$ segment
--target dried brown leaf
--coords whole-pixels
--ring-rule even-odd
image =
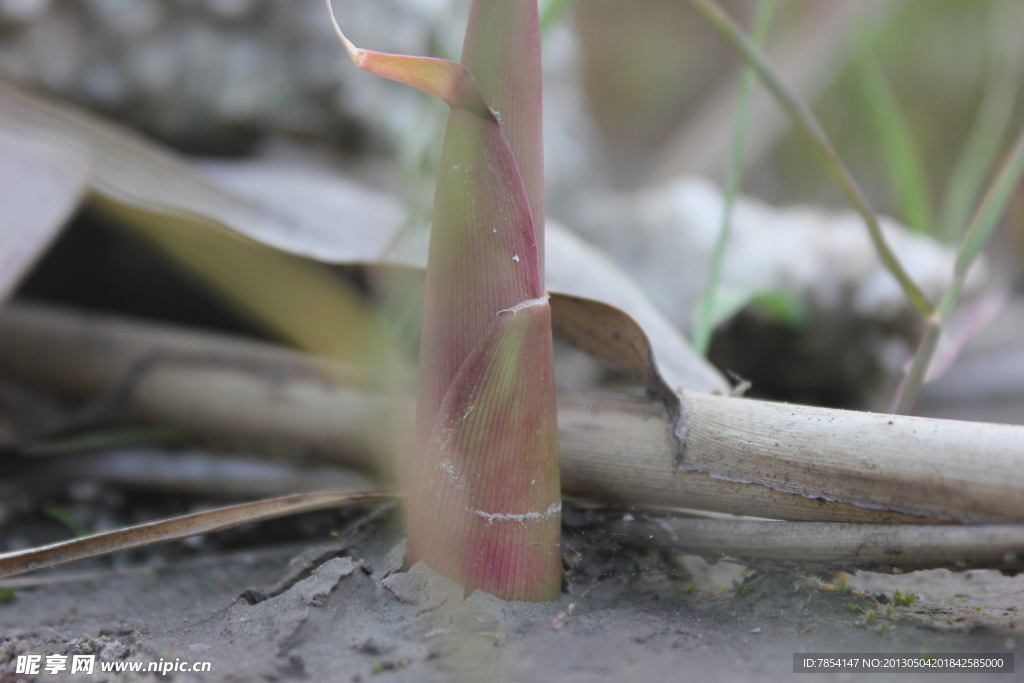
[[[220,508],[97,534],[29,549],[0,554],[0,578],[121,551],[218,531],[244,524],[268,520],[301,513],[340,507],[388,501],[397,495],[392,491],[339,491],[298,494]]]
[[[15,128],[0,124],[0,301],[6,298],[54,239],[80,202],[87,188],[89,171],[87,157],[77,148],[33,136]]]
[[[69,105],[57,105],[0,80],[0,124],[24,127],[66,145],[87,149],[93,164],[92,192],[103,200],[101,206],[132,222],[158,228],[164,247],[176,249],[182,259],[208,253],[207,242],[221,243],[232,233],[288,253],[328,263],[385,264],[424,267],[426,260],[425,236],[402,231],[402,210],[393,199],[355,184],[337,174],[282,165],[217,163],[205,166],[208,175],[144,138]],[[547,226],[545,271],[553,303],[562,293],[604,302],[627,314],[617,318],[624,330],[638,324],[646,335],[667,385],[712,393],[728,393],[726,380],[688,347],[684,338],[623,271],[601,252],[556,223]],[[200,236],[185,243],[167,240],[167,233],[183,227]],[[338,196],[351,197],[351,203],[364,209],[351,209],[335,220]],[[316,273],[306,273],[307,286],[319,291],[324,283]],[[325,342],[309,331],[315,345],[322,347]],[[614,349],[605,348],[600,355],[613,358]]]

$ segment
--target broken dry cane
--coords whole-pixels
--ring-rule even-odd
[[[560,489],[550,310],[543,282],[543,203],[540,44],[537,0],[473,0],[461,64],[439,59],[386,54],[356,48],[333,22],[339,37],[356,65],[369,72],[411,85],[444,100],[450,108],[439,165],[428,259],[417,407],[416,450],[410,467],[409,561],[421,560],[472,590],[478,588],[505,599],[538,601],[557,598],[560,587]]]

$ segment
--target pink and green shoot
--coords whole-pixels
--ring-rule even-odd
[[[415,455],[410,466],[409,561],[422,561],[466,586],[518,601],[556,599],[560,588],[560,490],[550,311],[543,280],[543,174],[541,108],[540,35],[536,0],[473,0],[461,64],[439,59],[385,54],[356,48],[334,23],[339,36],[356,65],[369,72],[411,85],[444,100],[450,107],[438,173],[429,250],[421,343]]]

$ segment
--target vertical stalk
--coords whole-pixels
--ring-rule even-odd
[[[481,589],[508,600],[550,600],[559,596],[561,574],[559,540],[561,506],[550,306],[543,284],[543,181],[540,36],[537,0],[473,0],[461,62],[378,53],[356,48],[335,25],[342,43],[359,68],[417,87],[443,99],[450,107],[440,159],[427,266],[421,346],[415,448],[409,465],[409,562],[422,561],[471,589]]]
[[[1005,158],[986,192],[961,240],[952,281],[945,293],[937,311],[927,319],[925,333],[894,401],[894,412],[905,413],[911,409],[922,386],[927,379],[928,369],[944,328],[947,324],[958,299],[970,267],[981,252],[1002,216],[1012,194],[1024,175],[1024,127],[1023,125],[1014,145]]]
[[[511,148],[530,203],[542,274],[544,263],[544,178],[542,108],[542,72],[538,0],[473,0],[471,7],[461,62],[475,77],[484,99],[495,113]]]
[[[714,325],[713,312],[724,256],[731,232],[733,210],[742,180],[744,150],[750,113],[750,105],[755,73],[748,65],[743,70],[739,91],[732,148],[726,180],[722,221],[709,270],[705,293],[700,303],[692,340],[695,351],[706,356]],[[756,44],[763,45],[779,0],[765,0],[761,5],[755,21],[753,38]]]

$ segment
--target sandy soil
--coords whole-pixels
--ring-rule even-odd
[[[796,678],[825,681],[853,681],[871,674],[792,674],[794,652],[1016,652],[1019,672],[1024,642],[1024,576],[1006,577],[985,570],[958,574],[938,570],[899,576],[863,574],[851,578],[846,594],[815,576],[743,573],[740,567],[621,544],[603,532],[599,518],[589,514],[567,515],[565,592],[557,603],[507,603],[478,592],[464,597],[461,588],[421,564],[404,571],[400,536],[384,521],[373,522],[345,541],[331,538],[230,550],[208,549],[170,560],[161,555],[130,562],[97,561],[4,582],[15,588],[12,600],[0,604],[0,680],[113,681],[270,681],[299,679],[318,681],[673,681],[694,680],[775,681]],[[211,661],[211,673],[54,675],[24,677],[13,674],[17,654],[96,654],[103,660]],[[1024,680],[1018,675],[904,674],[899,681]],[[920,596],[910,608],[889,603],[896,588]]]

